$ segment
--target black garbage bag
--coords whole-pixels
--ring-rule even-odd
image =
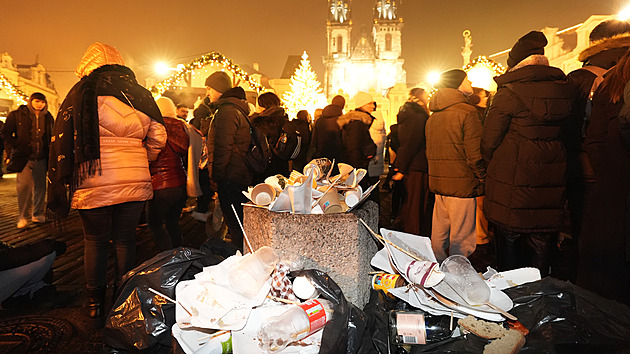
[[[151,288],[173,299],[175,298],[175,287],[181,281],[193,279],[194,275],[202,271],[204,267],[214,265],[223,261],[223,257],[207,254],[195,249],[181,247],[163,252],[148,260],[135,268],[124,276],[114,304],[106,319],[104,343],[113,348],[131,351],[159,352],[165,346],[171,346],[171,328],[175,321],[175,305],[147,289]]]
[[[319,354],[377,353],[370,348],[369,351],[363,351],[362,343],[370,340],[371,336],[367,327],[368,320],[363,311],[347,301],[342,291],[336,283],[325,273],[319,270],[313,269],[290,272],[289,277],[306,276],[318,291],[322,297],[328,300],[333,304],[334,316],[325,326],[322,335],[322,342]]]
[[[630,307],[605,298],[570,283],[550,277],[544,279],[503,290],[514,301],[514,308],[510,311],[529,331],[525,344],[519,353],[630,353]],[[468,333],[461,340],[447,341],[442,345],[428,349],[422,346],[413,346],[411,353],[481,353],[489,341]]]
[[[372,289],[370,293],[370,298],[368,302],[364,307],[363,311],[368,319],[368,327],[372,337],[369,343],[364,344],[365,350],[371,346],[374,353],[383,354],[390,354],[388,340],[389,342],[389,311],[393,310],[401,300],[394,299],[385,294],[382,290],[376,290]]]

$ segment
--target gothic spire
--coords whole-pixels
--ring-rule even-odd
[[[329,0],[329,21],[333,23],[345,24],[349,22],[351,13],[350,8],[350,4],[351,0]]]
[[[398,17],[397,13],[398,9],[398,5],[396,0],[377,0],[375,7],[375,19],[380,20],[396,20]]]

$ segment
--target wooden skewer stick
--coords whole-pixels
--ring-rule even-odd
[[[197,340],[199,341],[207,339],[211,339],[213,338],[229,332],[229,330],[221,330],[214,333],[204,336],[198,338]]]
[[[518,320],[516,316],[513,315],[501,308],[494,304],[489,301],[488,301],[484,304],[499,312],[505,317],[511,320],[517,321]]]
[[[273,296],[269,295],[268,294],[267,298],[280,302],[288,304],[297,305],[299,305],[299,302],[293,301],[286,299]]]
[[[384,244],[386,243],[397,249],[402,252],[409,256],[418,261],[425,261],[427,260],[423,258],[411,253],[388,240],[377,234],[360,218],[359,217],[359,221],[369,230],[372,235]]]
[[[342,176],[340,174],[331,184],[326,190],[320,197],[314,198],[313,197],[314,201],[312,204],[311,208],[315,207],[315,206],[320,198],[321,198],[333,188]]]
[[[238,214],[233,204],[231,206],[236,218],[243,233],[244,238],[249,248],[252,253],[254,252],[254,250],[247,236],[240,219]]]
[[[193,316],[191,312],[183,306],[180,302],[173,299],[151,288],[148,288],[149,291],[153,293],[162,297],[171,302],[179,305],[191,316]]]

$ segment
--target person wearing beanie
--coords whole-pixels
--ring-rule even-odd
[[[214,90],[218,93],[222,94],[232,88],[232,81],[228,74],[222,71],[216,71],[206,78],[205,82],[205,86]]]
[[[543,55],[546,39],[538,32],[531,32],[517,41],[510,53],[511,69],[504,74],[495,78],[498,88],[485,117],[481,142],[481,153],[487,165],[486,196],[484,202],[484,215],[495,227],[495,241],[499,271],[524,267],[537,267],[543,277],[549,275],[551,255],[564,220],[567,157],[565,143],[569,144],[575,138],[567,127],[575,108],[578,91],[577,86],[566,81],[566,75],[558,68],[549,66],[547,58]]]
[[[548,42],[544,34],[539,31],[531,31],[519,39],[511,49],[508,55],[507,63],[508,67],[508,70],[512,70],[516,66],[525,59],[531,56],[544,55],[544,49]]]
[[[342,154],[340,162],[344,162],[356,168],[368,169],[369,161],[376,155],[377,147],[373,141],[369,130],[375,118],[372,114],[376,108],[376,103],[370,94],[363,92],[358,92],[353,101],[357,108],[343,115],[337,119],[337,124],[341,132],[341,140]],[[370,186],[368,181],[365,177],[360,184],[365,191]]]
[[[330,105],[324,107],[319,118],[315,114],[312,134],[306,160],[309,161],[316,158],[327,158],[332,161],[340,162],[342,158],[341,135],[341,131],[337,123],[337,119],[344,114],[345,98],[340,95],[336,95],[332,100]],[[333,173],[339,173],[335,164]]]
[[[148,225],[155,243],[160,251],[182,246],[182,235],[179,223],[180,215],[186,203],[187,197],[186,185],[187,177],[184,161],[187,157],[189,142],[187,123],[177,118],[176,107],[171,99],[166,97],[160,97],[155,101],[163,117],[167,134],[167,144],[159,153],[156,160],[150,162],[149,166],[153,191],[153,198],[148,202],[147,215]]]
[[[580,86],[580,96],[576,110],[575,129],[579,129],[582,133],[579,143],[573,146],[568,152],[568,179],[567,190],[571,239],[563,240],[564,248],[572,253],[567,257],[571,260],[570,273],[566,275],[554,274],[562,279],[575,281],[577,268],[577,244],[583,225],[584,213],[587,209],[587,204],[595,184],[595,175],[586,151],[586,147],[584,143],[592,109],[592,97],[608,71],[619,62],[620,58],[630,49],[630,23],[615,19],[600,22],[589,34],[590,45],[579,54],[578,58],[583,64],[582,68],[576,69],[567,75],[568,80]]]
[[[345,106],[346,101],[344,97],[340,95],[335,95],[331,101],[331,104],[341,107],[343,109]]]
[[[259,109],[259,113],[252,114],[250,121],[255,128],[264,133],[270,146],[275,147],[283,132],[283,128],[289,122],[289,118],[282,105],[280,98],[274,92],[266,92],[257,97],[257,101]],[[289,161],[277,155],[274,149],[272,148],[271,162],[267,168],[262,174],[261,179],[255,182],[263,182],[262,180],[267,177],[279,174],[287,177],[291,171],[289,168]]]
[[[429,108],[433,113],[428,119],[426,125],[426,154],[428,165],[428,178],[429,188],[435,195],[431,235],[432,247],[438,261],[442,261],[450,255],[462,255],[467,257],[474,252],[476,244],[476,197],[483,195],[486,172],[480,153],[481,123],[477,110],[467,99],[473,92],[471,83],[463,70],[453,69],[442,73],[436,85],[437,90],[429,100]]]
[[[211,105],[216,110],[211,121],[207,136],[208,162],[206,166],[210,178],[216,182],[220,205],[231,241],[239,249],[243,250],[243,235],[232,207],[236,210],[239,218],[243,221],[243,208],[242,203],[246,203],[247,199],[242,192],[254,181],[254,176],[245,163],[245,155],[249,148],[251,140],[250,125],[248,118],[250,111],[243,88],[237,86],[232,88],[232,81],[225,72],[215,72],[206,79],[207,95],[210,99]]]
[[[53,131],[48,170],[49,179],[47,205],[48,213],[59,222],[69,214],[70,209],[77,209],[81,220],[84,236],[84,269],[88,300],[87,313],[90,318],[103,318],[107,312],[105,298],[108,282],[107,264],[112,242],[116,253],[116,275],[113,281],[115,289],[123,276],[136,265],[136,228],[147,201],[153,198],[149,161],[154,161],[167,142],[167,134],[161,113],[151,93],[137,82],[134,72],[125,66],[120,53],[112,46],[98,42],[91,45],[80,60],[76,73],[80,80],[71,89],[61,105]]]
[[[18,216],[17,227],[21,229],[27,227],[29,219],[34,223],[40,224],[45,222],[46,175],[50,141],[52,136],[54,118],[48,110],[47,100],[44,94],[35,91],[30,97],[27,104],[19,106],[17,110],[10,112],[0,133],[8,150],[8,162],[6,167],[7,171],[16,173],[16,184],[18,204]]]

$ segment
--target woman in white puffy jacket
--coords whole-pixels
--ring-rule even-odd
[[[107,262],[109,241],[113,241],[116,249],[118,278],[131,269],[135,263],[135,230],[146,201],[153,197],[149,161],[155,159],[167,140],[166,132],[160,112],[150,92],[137,83],[134,73],[125,66],[119,53],[114,47],[97,42],[90,46],[81,60],[76,72],[81,79],[71,90],[61,106],[54,128],[49,161],[49,178],[48,209],[58,220],[68,214],[70,207],[78,209],[84,230],[85,248],[84,263],[88,294],[88,315],[93,318],[105,315],[104,302],[107,283]]]

